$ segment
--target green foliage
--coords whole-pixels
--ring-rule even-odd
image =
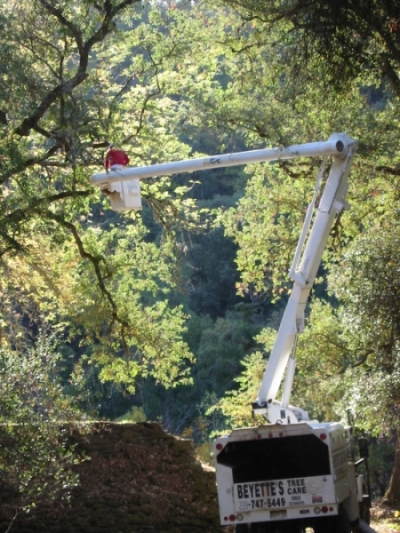
[[[100,379],[127,384],[133,392],[137,376],[150,374],[167,387],[187,378],[186,362],[193,358],[182,339],[185,317],[181,307],[169,303],[175,283],[178,232],[184,227],[201,228],[206,213],[197,210],[193,199],[184,196],[191,186],[173,186],[168,178],[143,184],[142,192],[163,230],[158,244],[151,243],[137,216],[115,217],[105,207],[105,200],[88,184],[88,175],[101,164],[104,150],[111,140],[129,148],[132,164],[142,164],[157,159],[188,157],[191,148],[176,136],[178,102],[168,94],[173,90],[162,79],[162,73],[177,57],[173,35],[166,36],[163,28],[165,12],[130,1],[108,2],[101,6],[95,2],[73,2],[64,7],[50,2],[21,2],[12,9],[8,6],[0,7],[5,29],[0,39],[0,47],[9,50],[7,68],[1,69],[4,108],[0,136],[2,199],[0,203],[0,254],[2,258],[1,313],[5,343],[12,328],[24,335],[22,320],[15,320],[14,306],[18,300],[20,317],[28,317],[32,323],[44,312],[48,321],[67,328],[71,342],[91,346],[90,361],[100,366]]]
[[[115,419],[117,420],[115,421],[129,423],[145,422],[146,420],[146,416],[142,407],[133,406],[128,412],[121,416]]]
[[[78,423],[80,431],[85,432],[85,424],[79,424],[79,419],[83,420],[70,397],[65,396],[58,380],[58,364],[60,357],[52,338],[42,336],[36,346],[20,351],[14,351],[3,347],[0,351],[0,471],[3,488],[15,495],[18,503],[16,514],[21,510],[27,511],[42,502],[59,498],[68,499],[71,490],[79,481],[71,466],[82,461],[84,457],[79,456],[69,442],[69,436]]]
[[[182,281],[186,283],[187,303],[193,313],[200,316],[209,314],[214,320],[222,316],[236,304],[239,299],[235,293],[235,283],[238,277],[234,261],[236,252],[236,248],[230,239],[225,237],[221,228],[215,228],[206,233],[191,235],[189,244],[184,247],[185,251],[182,260]]]
[[[225,391],[231,386],[234,378],[238,373],[240,366],[240,361],[246,354],[254,350],[256,344],[253,338],[260,328],[257,324],[252,323],[251,312],[247,317],[245,307],[239,304],[235,311],[228,312],[225,317],[217,319],[212,328],[203,329],[199,345],[196,351],[197,358],[196,375],[205,391],[212,392]]]
[[[399,385],[399,290],[400,286],[399,271],[400,258],[399,253],[400,240],[398,211],[394,207],[391,211],[379,218],[349,247],[341,267],[334,270],[331,277],[332,288],[343,303],[343,323],[352,337],[350,349],[358,354],[358,365],[351,375],[352,379],[348,389],[348,400],[353,412],[357,412],[363,426],[376,431],[383,427],[397,427],[399,423],[398,413]],[[353,391],[354,400],[350,399]]]
[[[187,176],[143,180],[143,215],[110,213],[106,199],[89,185],[88,176],[100,168],[105,148],[111,141],[127,150],[134,166],[268,146],[278,146],[327,139],[333,131],[346,131],[360,142],[347,199],[353,207],[338,220],[323,258],[324,276],[331,273],[327,295],[323,284],[316,290],[307,328],[300,340],[294,400],[319,418],[345,417],[344,404],[350,406],[360,428],[377,431],[398,423],[395,405],[398,399],[397,218],[392,209],[399,199],[399,104],[387,87],[398,95],[396,7],[377,1],[349,5],[246,1],[213,5],[201,2],[193,5],[144,4],[131,0],[100,3],[72,1],[62,7],[60,2],[24,1],[0,6],[0,59],[0,153],[2,192],[0,204],[0,341],[7,351],[15,340],[19,347],[43,316],[67,334],[77,376],[94,396],[87,404],[102,403],[103,413],[144,412],[147,419],[159,419],[170,431],[181,432],[187,426],[200,442],[207,431],[221,428],[226,418],[231,425],[253,423],[248,416],[265,366],[260,344],[269,352],[275,332],[267,327],[256,340],[262,326],[274,328],[290,284],[287,275],[307,205],[311,198],[320,159],[253,165],[244,169],[197,172],[193,180]],[[106,399],[116,392],[125,398],[116,409],[105,409]]]
[[[218,403],[209,410],[209,414],[213,413],[215,409],[220,410],[226,419],[228,427],[232,428],[237,427],[243,427],[255,425],[252,416],[251,405],[257,396],[258,389],[264,372],[266,363],[263,354],[258,351],[242,359],[242,365],[244,368],[241,375],[235,379],[239,386],[238,390],[230,390]]]
[[[399,32],[398,3],[381,0],[358,0],[341,4],[333,0],[327,2],[318,1],[311,3],[301,0],[289,3],[282,1],[268,2],[264,0],[224,0],[225,4],[236,7],[244,20],[251,21],[256,28],[255,32],[262,36],[273,26],[278,26],[286,33],[285,50],[287,57],[295,57],[298,65],[297,72],[317,68],[318,78],[323,79],[326,89],[334,87],[335,92],[342,93],[353,84],[380,84],[383,78],[390,86],[394,93],[398,96],[400,87],[398,74],[399,58]]]
[[[219,20],[219,29],[224,52],[218,56],[218,64],[223,76],[218,89],[204,94],[195,105],[206,114],[208,124],[217,125],[228,131],[232,128],[254,147],[266,142],[277,145],[326,138],[334,131],[347,131],[361,142],[352,171],[348,198],[352,209],[338,220],[324,256],[324,268],[327,273],[338,264],[351,243],[379,217],[390,211],[398,196],[398,148],[396,140],[398,103],[377,90],[372,101],[373,88],[367,89],[374,80],[369,71],[357,79],[358,84],[344,84],[340,100],[327,82],[326,71],[316,55],[311,56],[303,68],[299,69],[297,51],[303,44],[295,31],[289,35],[287,22],[270,21],[268,10],[261,3],[245,4],[248,9],[262,8],[255,17],[243,17],[240,23],[228,9]],[[290,286],[286,273],[292,259],[307,204],[311,198],[320,161],[300,161],[285,164],[259,165],[247,169],[249,178],[245,193],[236,207],[220,213],[219,221],[238,246],[237,263],[242,276],[238,288],[241,294],[254,298],[278,299]],[[305,333],[299,344],[299,361],[295,397],[314,417],[334,419],[345,416],[343,396],[345,388],[352,379],[351,369],[362,365],[366,348],[353,331],[344,327],[348,318],[343,307],[339,310],[315,302],[310,321],[315,326]],[[247,391],[254,388],[250,371],[251,366],[257,367],[257,360],[250,363],[246,361],[246,369],[240,391],[235,391],[235,401],[240,406],[251,403],[257,395]],[[235,423],[244,423],[244,415],[229,413]],[[360,414],[365,406],[359,403]],[[380,367],[378,359],[373,369]],[[279,5],[267,6],[271,10]],[[233,403],[229,395],[227,402]]]
[[[184,336],[196,358],[191,367],[192,386],[166,390],[155,386],[153,379],[142,382],[138,387],[147,419],[160,421],[169,432],[181,434],[183,430],[188,431],[197,444],[208,440],[209,433],[225,427],[225,414],[213,408],[229,389],[236,387],[235,379],[241,368],[241,360],[248,354],[252,354],[257,347],[257,342],[253,340],[260,327],[255,318],[252,306],[247,304],[238,304],[233,311],[228,312],[224,318],[219,318],[215,322],[209,317],[199,317],[194,314],[188,322],[188,332]]]
[[[257,293],[268,290],[275,294],[282,293],[285,280],[281,278],[289,269],[292,259],[293,250],[296,244],[296,235],[293,229],[300,227],[304,212],[305,198],[309,188],[309,181],[301,180],[294,181],[278,168],[270,165],[252,169],[254,174],[249,181],[246,188],[245,195],[238,203],[238,207],[229,209],[221,218],[227,234],[235,238],[239,246],[237,257],[237,265],[242,274],[242,283],[237,286],[241,293],[252,292]]]

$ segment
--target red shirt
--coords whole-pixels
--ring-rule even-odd
[[[105,157],[104,165],[107,170],[110,169],[111,166],[115,165],[119,165],[126,166],[129,162],[130,161],[128,155],[123,150],[115,149],[109,149]]]

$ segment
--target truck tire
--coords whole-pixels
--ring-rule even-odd
[[[236,524],[235,527],[235,533],[248,533],[248,524]]]

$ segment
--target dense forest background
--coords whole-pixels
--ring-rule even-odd
[[[326,2],[242,0],[219,2],[144,2],[132,0],[14,0],[0,5],[0,374],[0,430],[20,443],[16,450],[0,450],[0,467],[4,480],[21,492],[21,510],[61,490],[66,493],[78,481],[65,466],[78,459],[51,422],[91,420],[156,420],[170,433],[194,438],[201,458],[208,459],[211,435],[235,426],[253,424],[251,409],[290,288],[288,272],[320,163],[318,159],[250,165],[142,181],[143,211],[114,213],[107,197],[89,183],[89,176],[101,169],[106,148],[111,142],[127,151],[134,166],[275,146],[283,146],[328,139],[333,132],[345,131],[359,142],[347,198],[352,208],[341,217],[333,230],[308,310],[306,332],[300,337],[293,403],[319,419],[352,422],[355,437],[366,436],[372,445],[371,476],[374,496],[400,500],[400,480],[394,475],[400,456],[395,454],[400,415],[400,234],[399,187],[400,3],[381,0]],[[50,482],[48,464],[54,465]]]

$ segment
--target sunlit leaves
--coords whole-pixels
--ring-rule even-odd
[[[339,298],[345,303],[349,313],[353,318],[354,328],[358,322],[358,329],[363,332],[363,336],[370,336],[371,342],[375,335],[374,345],[380,336],[382,345],[390,342],[391,337],[394,341],[399,335],[399,303],[400,277],[399,273],[400,257],[400,235],[398,210],[395,206],[378,222],[374,224],[363,234],[352,243],[343,259],[342,268],[335,269],[331,277],[332,286]],[[374,324],[377,328],[367,328],[367,323]]]
[[[192,45],[192,37],[177,31],[174,21],[182,17],[178,13],[170,20],[168,10],[134,2],[70,2],[66,4],[38,0],[30,3],[21,2],[1,7],[4,29],[0,45],[8,60],[8,67],[0,70],[8,94],[4,93],[4,114],[0,132],[1,169],[4,173],[3,200],[0,206],[0,251],[3,256],[2,297],[3,342],[7,345],[13,339],[25,336],[23,321],[28,316],[31,324],[43,313],[48,322],[66,326],[71,341],[80,339],[82,346],[90,346],[91,362],[99,366],[102,379],[127,383],[132,391],[138,375],[151,375],[168,386],[188,378],[187,364],[193,358],[182,339],[186,318],[181,308],[170,304],[176,278],[177,233],[183,228],[201,228],[205,220],[202,212],[197,212],[194,200],[185,196],[190,187],[175,184],[168,178],[142,184],[143,195],[153,209],[155,220],[166,229],[158,244],[151,243],[137,216],[127,214],[125,221],[101,207],[108,203],[89,185],[88,175],[102,164],[103,150],[111,140],[129,150],[132,166],[190,157],[191,147],[179,138],[180,114],[179,95],[184,84],[173,80],[177,58]],[[21,308],[17,317],[14,310],[17,301]]]
[[[242,274],[243,283],[240,287],[242,292],[249,290],[260,292],[270,289],[277,296],[288,283],[287,274],[290,266],[305,213],[307,195],[312,195],[313,185],[308,178],[312,171],[312,167],[306,166],[307,174],[294,179],[288,176],[276,165],[261,165],[252,168],[254,175],[249,181],[246,190],[245,196],[239,201],[238,208],[231,208],[221,217],[226,233],[234,238],[239,245],[237,260],[238,267]],[[296,168],[292,166],[293,172]]]
[[[255,425],[252,416],[251,405],[257,396],[258,386],[262,377],[265,367],[265,360],[261,352],[255,352],[254,354],[245,357],[242,363],[244,368],[240,377],[236,380],[240,386],[238,390],[229,391],[223,399],[219,401],[215,407],[210,410],[211,413],[216,409],[220,411],[226,417],[228,426],[232,428],[237,427],[243,427]]]
[[[92,362],[102,368],[101,377],[106,380],[128,383],[133,391],[136,375],[151,375],[168,386],[187,378],[185,363],[191,360],[192,356],[181,338],[185,330],[185,316],[180,308],[169,308],[168,298],[173,289],[175,261],[167,240],[164,247],[144,240],[146,233],[141,224],[130,224],[123,233],[117,226],[103,231],[98,227],[89,227],[82,235],[82,245],[88,258],[81,257],[73,241],[63,236],[64,241],[58,250],[44,235],[27,241],[25,254],[8,260],[4,265],[9,275],[2,280],[3,317],[13,316],[12,305],[18,300],[24,313],[34,321],[38,313],[44,314],[49,322],[68,324],[70,337],[79,334],[83,344],[92,346]],[[5,327],[4,333],[10,334],[11,326],[19,327],[19,320],[14,320]],[[99,281],[93,268],[93,260],[98,267]],[[100,280],[102,284],[102,290],[97,289]]]

